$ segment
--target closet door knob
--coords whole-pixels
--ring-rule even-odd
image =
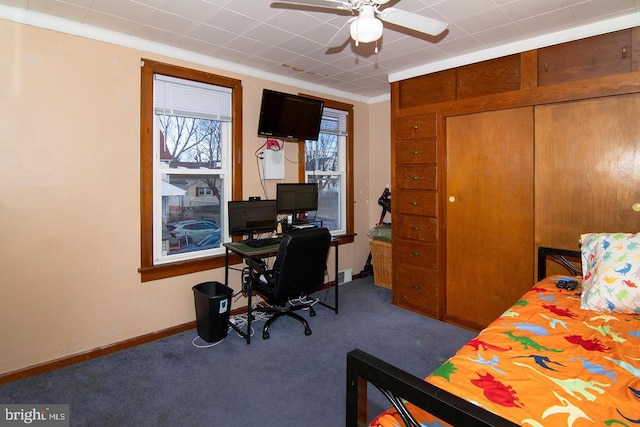
[[[454,203],[456,200],[455,196],[449,196],[448,200],[450,201],[448,202]]]
[[[633,204],[631,208],[632,208],[632,210],[636,212],[640,212],[640,202],[637,202]]]

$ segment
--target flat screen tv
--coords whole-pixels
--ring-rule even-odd
[[[300,213],[311,211],[317,211],[318,207],[318,188],[316,183],[278,183],[276,189],[277,213],[289,213],[293,214],[294,223],[300,220]]]
[[[318,140],[324,104],[321,100],[264,89],[261,105],[258,127],[258,136],[273,137],[292,140]]]
[[[252,200],[248,201],[229,201],[227,210],[229,231],[230,235],[248,236],[249,240],[253,239],[254,234],[261,232],[270,232],[276,230],[277,223],[276,200]]]

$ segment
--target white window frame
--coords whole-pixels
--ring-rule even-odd
[[[228,200],[235,200],[242,197],[242,116],[242,81],[232,78],[143,58],[140,63],[141,69],[140,136],[140,252],[140,267],[141,281],[144,282],[223,267],[225,262],[224,250],[199,256],[190,256],[165,262],[157,262],[155,254],[158,246],[156,242],[162,240],[155,237],[158,222],[153,212],[162,210],[161,201],[159,210],[153,194],[162,194],[158,189],[162,184],[155,169],[156,151],[160,149],[155,123],[156,119],[154,108],[154,77],[158,74],[221,87],[231,90],[231,106],[229,114],[233,120],[228,128],[230,143],[224,156],[228,173],[224,181],[224,188],[220,188],[223,206]],[[220,214],[220,223],[225,224],[223,218],[226,214],[226,209],[221,205]],[[221,239],[225,239],[226,231],[221,229]],[[215,164],[211,167],[223,169],[220,164]],[[195,173],[179,169],[186,174]],[[219,120],[214,117],[202,117],[210,119]],[[221,172],[216,169],[215,173]]]
[[[337,144],[338,166],[338,170],[332,171],[312,170],[306,170],[306,161],[305,164],[305,182],[310,182],[310,177],[321,175],[340,176],[339,224],[337,228],[331,231],[331,235],[341,235],[347,233],[347,172],[346,161],[348,129],[347,123],[349,119],[349,111],[331,108],[325,106],[323,113],[323,118],[325,115],[338,120],[339,123],[338,130],[326,129],[321,128],[320,134],[327,134],[336,135],[338,139]]]

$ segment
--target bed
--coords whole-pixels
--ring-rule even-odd
[[[358,349],[347,354],[347,426],[529,426],[640,426],[640,235],[619,233],[583,234],[581,251],[570,251],[541,247],[538,252],[538,277],[542,278],[513,305],[425,379],[418,378]],[[375,385],[394,405],[367,423],[366,398],[368,384]],[[568,274],[547,276],[547,265],[554,265],[553,261],[568,268]],[[571,289],[571,280],[577,280],[577,288]]]

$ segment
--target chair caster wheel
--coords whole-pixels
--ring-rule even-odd
[[[314,307],[311,307],[309,313],[311,317],[315,317],[316,315],[316,313],[314,309],[312,308]]]
[[[265,340],[266,340],[270,338],[270,336],[269,332],[264,331],[262,335],[264,341]]]
[[[311,329],[306,329],[305,331],[305,335],[308,336],[312,334],[312,333]]]

